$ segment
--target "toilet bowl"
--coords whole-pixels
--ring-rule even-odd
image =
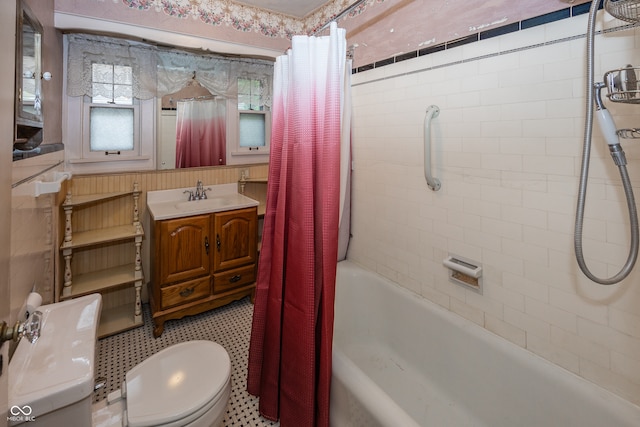
[[[125,380],[120,389],[109,394],[106,400],[95,405],[93,413],[93,427],[125,426],[134,427],[160,426],[167,427],[187,426],[192,427],[206,427],[220,425],[225,414],[231,388],[231,366],[228,354],[222,346],[210,341],[188,341],[171,346],[153,355],[126,373]]]
[[[40,338],[31,343],[25,339],[21,340],[9,365],[9,425],[48,426],[110,427],[116,426],[144,427],[148,426],[181,427],[220,426],[226,412],[231,386],[231,365],[228,353],[220,344],[209,341],[190,341],[172,345],[151,356],[127,372],[121,388],[96,404],[92,404],[95,369],[95,355],[98,322],[100,315],[101,297],[98,293],[41,307],[42,317]]]

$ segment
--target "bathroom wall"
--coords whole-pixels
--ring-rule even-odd
[[[56,0],[56,26],[73,30],[85,28],[95,31],[120,32],[166,44],[186,43],[192,48],[206,48],[222,53],[264,55],[272,57],[282,54],[290,45],[291,35],[308,33],[320,28],[353,4],[355,0],[330,0],[306,16],[300,16],[291,9],[282,14],[250,6],[245,3],[226,0],[216,2],[172,0],[126,0],[109,2],[99,1]],[[337,26],[346,29],[348,46],[354,47],[355,51],[353,66],[357,68],[394,56],[452,41],[458,42],[473,34],[513,24],[528,18],[537,17],[585,3],[591,0],[557,0],[516,2],[509,0],[476,1],[471,8],[468,0],[449,0],[445,2],[435,2],[431,0],[370,0],[360,4],[340,19]],[[185,35],[195,36],[190,42]],[[268,8],[274,3],[265,2]],[[326,28],[320,35],[329,33]],[[198,36],[202,38],[193,45]]]
[[[285,51],[290,44],[284,33],[283,23],[291,21],[296,22],[295,18],[270,14],[265,11],[232,4],[228,2],[198,2],[184,3],[152,1],[94,1],[56,0],[55,4],[56,14],[55,19],[57,28],[75,31],[84,29],[92,31],[127,34],[131,37],[137,37],[163,44],[169,44],[208,50],[222,54],[232,54],[273,57]]]
[[[367,1],[363,12],[358,7],[355,13],[351,14],[339,21],[339,26],[346,29],[348,46],[354,46],[354,68],[366,67],[379,61],[384,61],[391,57],[409,55],[412,51],[435,48],[447,42],[462,43],[468,38],[484,32],[499,30],[529,19],[541,17],[585,3],[592,0],[561,0],[527,1],[494,0],[490,1],[449,0],[445,2],[435,2],[431,0],[403,0],[387,1]]]
[[[5,217],[10,233],[4,241],[11,244],[6,246],[10,251],[10,266],[7,270],[9,287],[6,299],[9,303],[10,324],[15,322],[29,292],[34,288],[43,295],[44,303],[54,301],[56,242],[57,205],[56,195],[44,195],[37,198],[32,195],[32,181],[43,178],[39,175],[44,171],[62,170],[62,165],[58,165],[63,159],[63,151],[58,151],[53,153],[11,162],[3,170],[7,172],[8,181],[2,181],[11,197],[5,204],[12,212]],[[43,70],[51,72],[53,76],[51,81],[43,81],[43,117],[44,121],[43,144],[61,143],[62,139],[61,123],[62,65],[62,37],[53,27],[53,4],[49,2],[41,2],[33,0],[24,0],[42,24],[44,30],[42,52]],[[2,158],[11,159],[9,152],[13,139],[13,121],[14,89],[12,84],[6,86],[11,89],[2,105],[9,106],[9,114],[2,116],[11,118],[11,127],[8,131],[4,146],[7,152]],[[8,19],[7,26],[15,40],[16,4],[12,1],[1,4],[2,16]],[[11,82],[15,77],[15,68],[13,60],[15,56],[15,41],[2,45],[7,49],[2,53],[6,63],[10,65]]]
[[[49,181],[53,178],[49,175],[55,171],[63,171],[64,154],[62,150],[13,162],[12,173],[11,208],[11,235],[10,242],[11,254],[10,277],[11,290],[10,295],[11,319],[24,320],[24,305],[28,294],[33,290],[43,295],[43,304],[54,302],[55,268],[58,251],[57,235],[60,198],[57,193],[35,196],[35,181]]]
[[[10,238],[10,223],[6,219],[10,217],[11,184],[11,158],[7,153],[12,144],[14,132],[13,115],[14,106],[13,99],[15,87],[11,84],[0,85],[0,145],[7,150],[6,155],[0,156],[0,219],[0,241],[5,242],[0,248],[0,321],[11,322],[9,314],[10,309],[9,298],[10,293],[9,284],[10,249],[6,243]],[[12,82],[15,75],[14,53],[15,35],[15,22],[16,6],[15,2],[2,2],[0,17],[0,40],[4,40],[0,47],[0,57],[5,58],[0,65],[0,80],[6,82]],[[2,360],[2,372],[0,376],[0,414],[8,413],[8,380],[7,369],[9,346],[3,344],[0,353]],[[4,418],[0,415],[0,424],[5,423]]]
[[[590,282],[581,274],[574,259],[573,232],[585,112],[584,101],[587,15],[581,15],[353,75],[353,237],[347,257],[397,282],[403,286],[513,342],[639,405],[640,399],[640,267],[622,283],[607,287]],[[596,128],[594,136],[584,236],[585,253],[592,270],[601,277],[614,274],[626,259],[628,244],[627,210],[617,171]],[[596,43],[596,77],[601,80],[604,71],[640,63],[640,30],[626,30],[599,36]],[[482,295],[451,282],[442,261],[451,253],[482,263],[484,287]],[[443,182],[439,192],[428,190],[423,174],[423,124],[426,108],[433,103],[442,110],[433,123],[433,174]],[[608,103],[619,128],[638,126],[638,106]],[[640,195],[640,146],[623,141],[635,190]],[[622,25],[607,16],[598,23],[607,28]]]

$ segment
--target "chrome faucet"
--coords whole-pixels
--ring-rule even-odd
[[[186,190],[182,192],[184,193],[188,193],[189,194],[188,199],[188,201],[192,201],[196,199],[195,198],[194,194],[192,190]]]
[[[201,180],[198,180],[197,182],[195,194],[193,197],[194,200],[202,200],[207,199],[207,195],[206,193],[207,191],[211,191],[211,188],[203,188],[203,184]]]
[[[203,188],[203,184],[201,180],[198,180],[196,186],[195,192],[192,190],[186,190],[182,192],[188,195],[188,201],[194,201],[207,199],[206,191],[211,191],[211,188]]]

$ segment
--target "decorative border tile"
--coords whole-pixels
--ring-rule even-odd
[[[421,49],[417,52],[417,56],[421,56],[460,46],[482,40],[522,30],[576,16],[589,12],[591,3],[584,3],[532,18],[483,31],[458,39]],[[389,58],[377,61],[374,63],[361,66],[352,70],[352,73],[358,73],[370,70],[378,67],[395,63],[414,57],[415,51]],[[600,2],[599,9],[603,9],[603,4]]]

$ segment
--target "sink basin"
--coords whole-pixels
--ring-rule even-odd
[[[212,213],[216,212],[240,209],[259,206],[259,202],[243,195],[238,193],[236,183],[220,184],[211,186],[211,191],[208,199],[188,201],[184,195],[185,191],[193,191],[193,188],[180,188],[167,190],[147,191],[147,208],[150,215],[153,220],[161,220]]]
[[[176,203],[175,206],[178,210],[190,212],[191,211],[197,211],[222,208],[226,206],[234,205],[237,201],[229,197],[214,197],[209,199],[190,201],[184,201]]]

